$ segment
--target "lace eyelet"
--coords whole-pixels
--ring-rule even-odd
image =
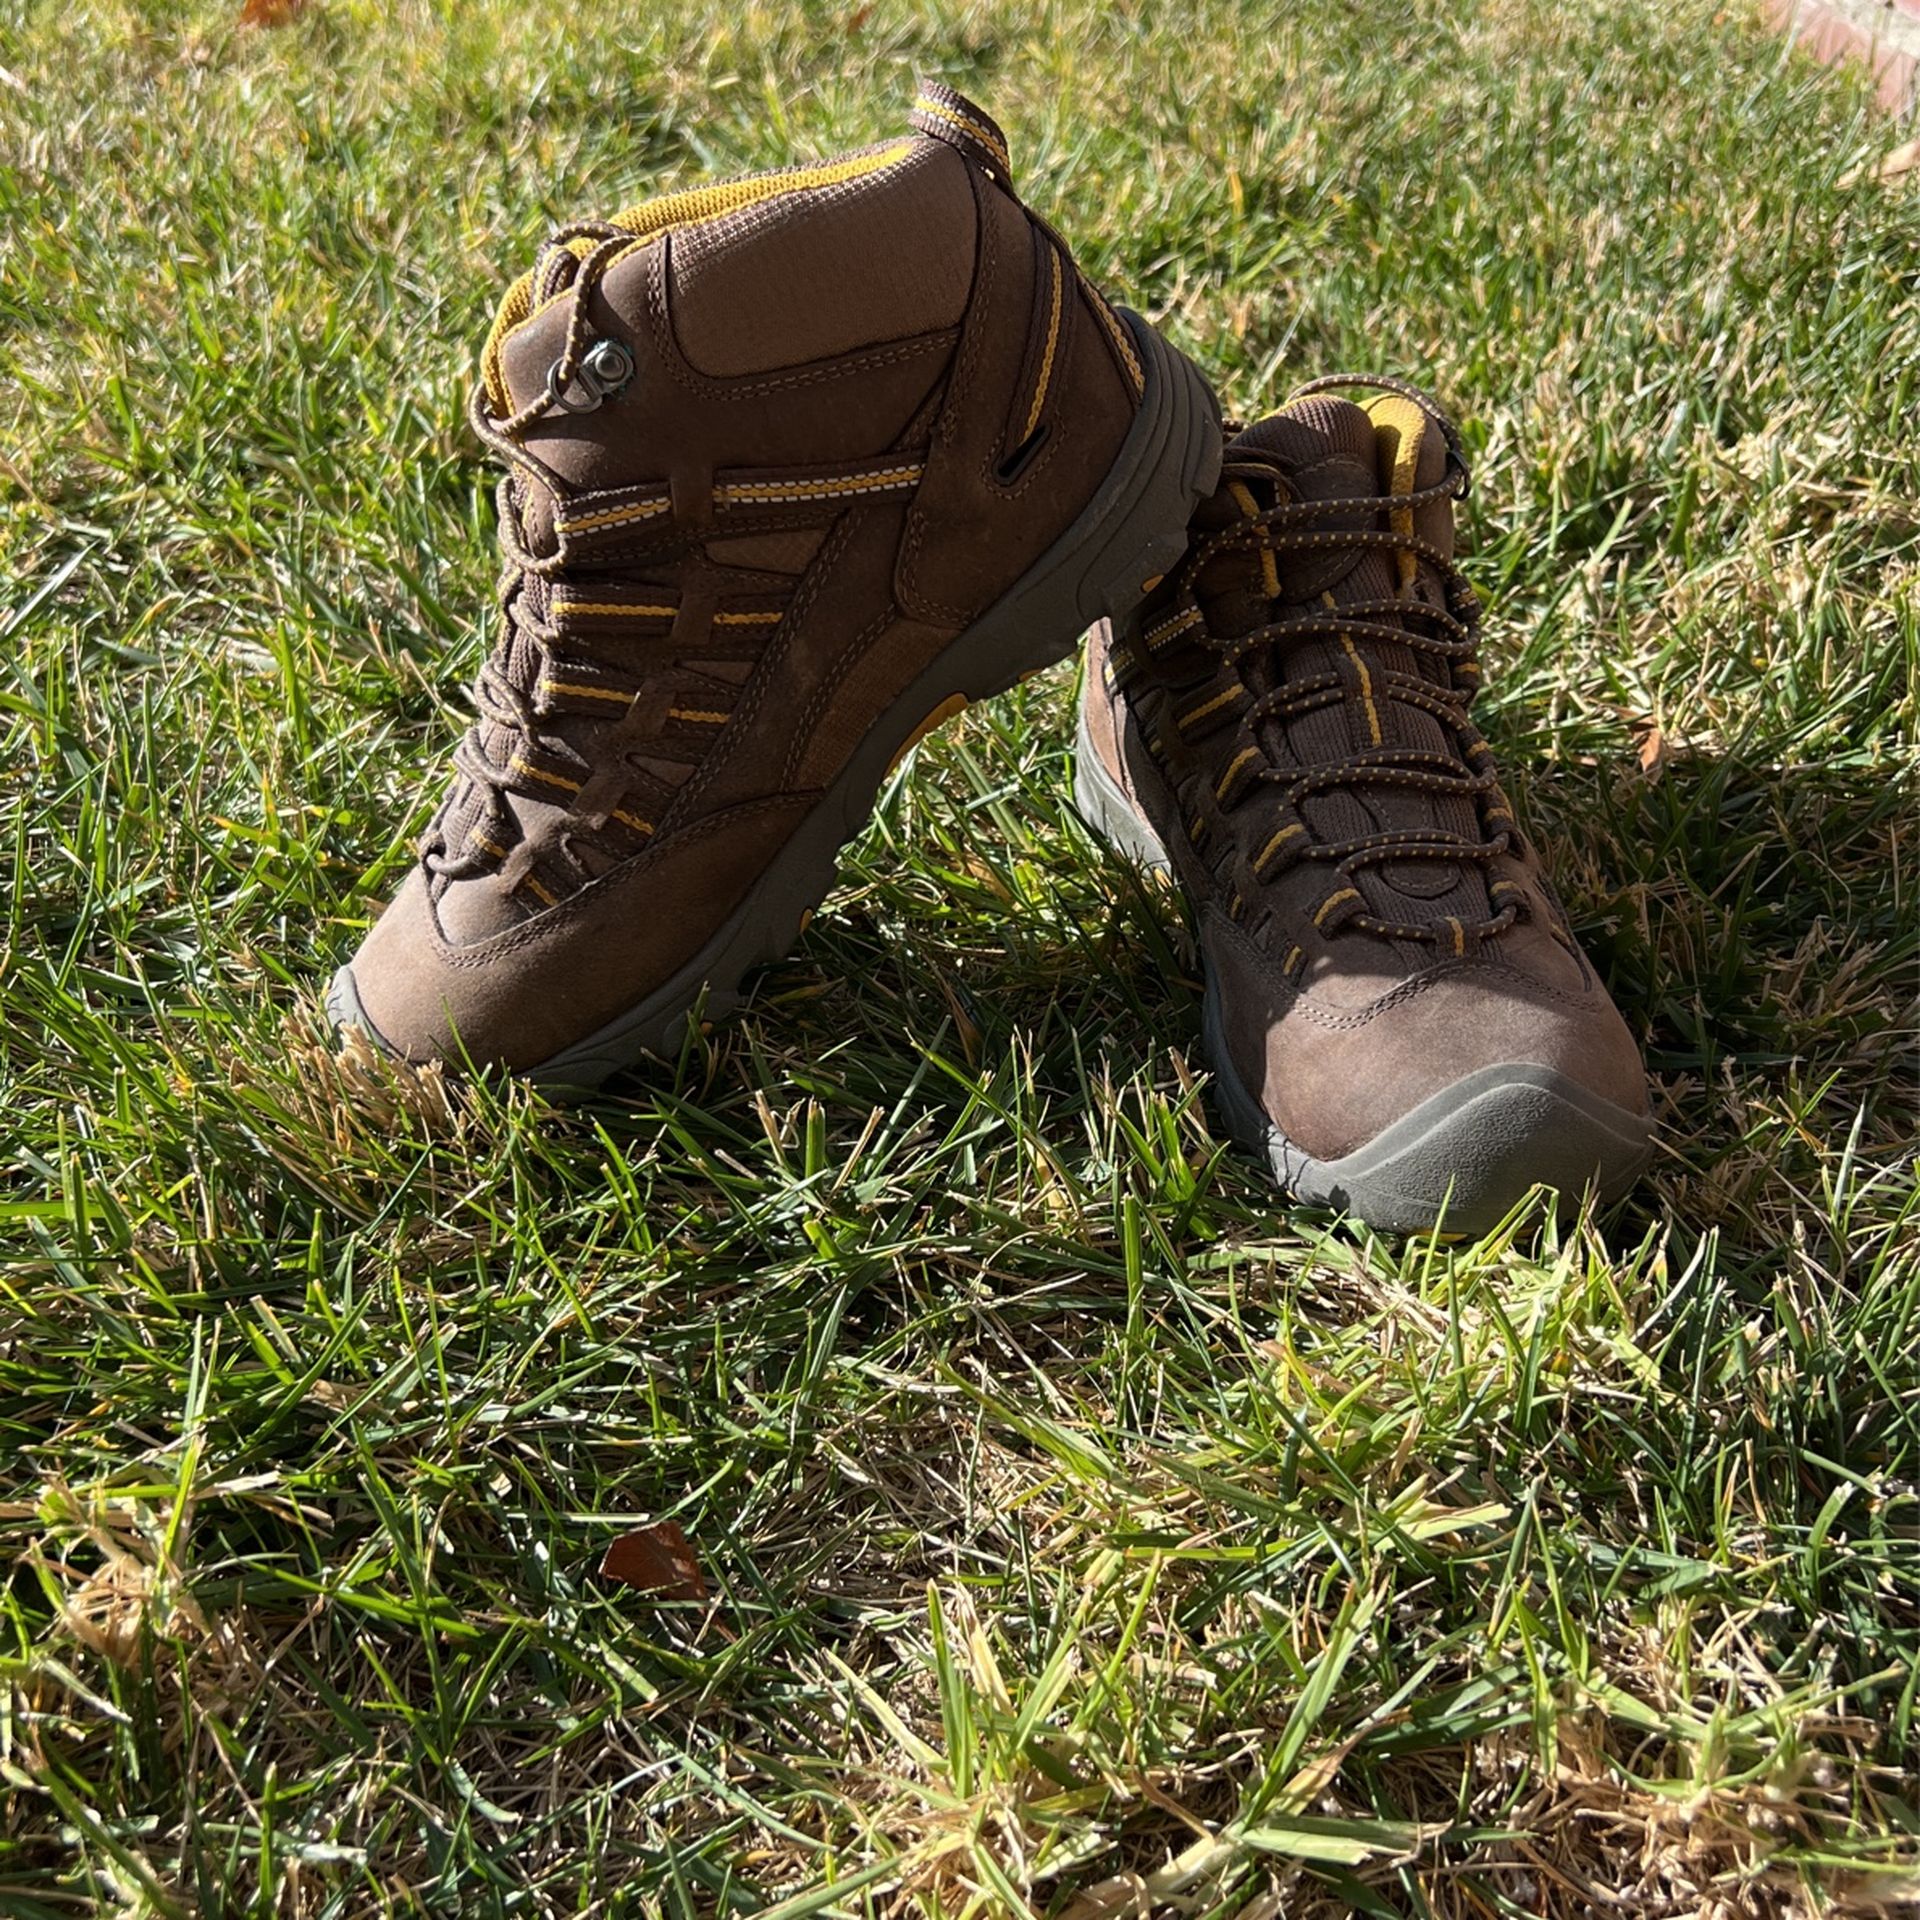
[[[632,380],[635,370],[634,356],[625,344],[612,338],[602,338],[591,347],[583,359],[582,372],[597,383],[602,399],[613,398]]]
[[[549,405],[573,414],[583,414],[597,410],[603,403],[603,397],[596,387],[581,382],[582,392],[577,399],[570,390],[561,387],[559,383],[564,370],[564,360],[557,359],[550,368],[546,379],[545,392]],[[575,373],[576,382],[580,380],[580,375]]]
[[[550,366],[544,387],[549,404],[573,414],[590,413],[623,390],[633,377],[635,365],[632,353],[622,342],[604,337],[588,347],[570,381],[563,387],[561,383],[565,368],[564,355]]]

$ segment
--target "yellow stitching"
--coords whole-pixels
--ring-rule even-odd
[[[713,616],[714,624],[736,625],[776,623],[783,617],[781,611],[721,612]]]
[[[1245,692],[1244,687],[1236,685],[1215,697],[1200,707],[1180,717],[1179,724],[1183,729],[1199,721],[1220,708],[1243,697]]]
[[[924,462],[837,476],[827,476],[800,480],[726,483],[718,490],[725,494],[755,495],[762,493],[792,492],[804,494],[824,490],[836,490],[845,486],[875,486],[893,481],[917,478],[924,472]]]
[[[553,610],[556,616],[614,616],[640,618],[671,618],[677,611],[675,607],[621,603],[587,602],[562,599],[554,601]]]
[[[1296,944],[1290,950],[1283,964],[1283,971],[1290,975],[1303,957],[1303,950]]]
[[[1155,650],[1174,635],[1199,622],[1201,617],[1197,609],[1189,609],[1147,631],[1144,638],[1149,650]]]
[[[623,810],[616,809],[612,811],[609,817],[645,834],[651,835],[654,831],[653,823]]]
[[[525,877],[524,884],[547,906],[552,907],[558,904],[556,897],[531,873]]]
[[[562,518],[561,524],[565,532],[574,533],[586,531],[631,520],[650,518],[668,511],[671,504],[667,498],[609,510],[577,519]]]
[[[543,770],[532,765],[518,754],[510,760],[509,771],[571,791],[578,792],[582,783]]]
[[[473,837],[474,843],[485,853],[497,859],[506,859],[506,850],[491,839],[482,834],[476,833]]]
[[[1453,929],[1453,944],[1456,957],[1464,956],[1465,946],[1465,937],[1463,925],[1459,919],[1449,916],[1446,923]]]
[[[714,488],[715,498],[722,503],[802,501],[889,489],[918,481],[924,473],[924,465],[914,465],[828,481],[731,483]]]
[[[1329,896],[1313,916],[1315,926],[1323,926],[1327,914],[1335,907],[1350,898],[1357,899],[1361,897],[1356,890],[1350,887],[1340,890]]]
[[[1030,438],[1036,429],[1049,387],[1057,343],[1061,310],[1062,277],[1057,256],[1053,248],[1049,245],[1047,253],[1051,292],[1049,326],[1037,385],[1021,437],[1022,444]]]
[[[687,710],[672,707],[669,711],[669,717],[686,722],[699,722],[717,724],[723,724],[730,716],[724,712],[705,710]]]
[[[943,120],[976,140],[1005,172],[1011,173],[1010,155],[1003,141],[996,139],[990,130],[964,113],[935,100],[923,93],[916,98],[915,109]]]
[[[537,691],[550,696],[557,695],[600,699],[621,704],[628,704],[633,696],[620,690],[594,687],[580,684],[541,680]]]
[[[1378,747],[1383,743],[1383,737],[1379,717],[1374,701],[1371,676],[1366,664],[1348,635],[1341,634],[1340,642],[1353,664],[1360,682],[1361,695],[1368,722],[1371,744]]]
[[[1304,826],[1297,822],[1285,826],[1275,833],[1256,858],[1253,864],[1256,872],[1260,871],[1268,859],[1278,847],[1291,837],[1305,832]]]
[[[1260,756],[1257,748],[1249,747],[1242,750],[1227,769],[1216,789],[1216,796],[1224,801],[1226,791],[1241,768],[1249,759],[1256,759]]]
[[[1093,290],[1093,297],[1098,316],[1119,349],[1131,379],[1136,395],[1144,392],[1145,377],[1131,340],[1124,325],[1108,306],[1097,290]]]

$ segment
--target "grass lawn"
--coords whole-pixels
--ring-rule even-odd
[[[290,26],[242,33],[222,6],[0,0],[0,821],[9,858],[0,1074],[0,1915],[946,1915],[1876,1915],[1920,1899],[1920,1217],[1914,1163],[1920,567],[1920,191],[1854,175],[1896,139],[1858,80],[1783,51],[1745,0],[1117,5],[1101,0],[912,5],[318,0]],[[945,74],[1008,126],[1022,183],[1103,282],[1163,323],[1245,415],[1322,370],[1399,370],[1447,397],[1477,459],[1467,569],[1492,599],[1485,721],[1587,945],[1646,1045],[1665,1137],[1653,1175],[1613,1215],[1558,1229],[1534,1206],[1487,1239],[1392,1242],[1282,1203],[1207,1114],[1193,951],[1177,900],[1093,842],[1068,804],[1068,675],[964,716],[897,774],[801,949],[762,978],[750,1015],[581,1111],[333,1056],[316,992],[407,865],[490,627],[492,496],[461,409],[490,308],[550,222],[894,131],[918,66]],[[706,1598],[662,1598],[597,1571],[616,1535],[671,1520],[698,1555]]]

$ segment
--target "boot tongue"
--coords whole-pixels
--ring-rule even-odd
[[[482,372],[490,406],[497,415],[506,415],[527,404],[544,385],[544,368],[534,369],[525,363],[510,367],[506,352],[516,338],[528,333],[529,325],[540,309],[571,285],[578,274],[582,258],[573,246],[549,239],[541,243],[530,270],[513,283],[497,308],[483,352]]]
[[[1363,410],[1341,398],[1312,396],[1242,431],[1226,447],[1227,480],[1197,516],[1206,531],[1217,531],[1285,499],[1369,501],[1378,491],[1374,429]],[[1237,636],[1271,620],[1277,609],[1316,604],[1327,590],[1354,599],[1388,594],[1389,575],[1377,556],[1359,548],[1334,548],[1316,554],[1258,555],[1231,547],[1204,566],[1196,581],[1196,592],[1213,632]],[[1324,530],[1358,530],[1375,524],[1376,510],[1361,503],[1348,512],[1329,514],[1313,524]]]
[[[1312,395],[1242,431],[1226,448],[1227,478],[1211,504],[1222,527],[1287,499],[1354,503],[1301,524],[1318,532],[1415,531],[1413,512],[1394,512],[1390,499],[1437,483],[1447,471],[1442,434],[1421,410],[1404,402],[1377,402],[1367,409],[1336,395]],[[1344,703],[1264,725],[1262,744],[1277,766],[1310,769],[1380,747],[1457,756],[1457,744],[1438,719],[1391,697],[1387,676],[1400,675],[1444,688],[1450,680],[1444,662],[1405,644],[1370,635],[1332,635],[1289,641],[1251,659],[1244,670],[1257,692],[1331,673],[1350,683]],[[1244,633],[1263,623],[1365,603],[1437,598],[1439,584],[1429,564],[1386,547],[1334,544],[1321,549],[1260,555],[1230,548],[1205,567],[1195,586],[1215,633]],[[1307,800],[1301,809],[1317,839],[1349,841],[1385,831],[1442,829],[1472,840],[1479,834],[1471,800],[1358,781]],[[1358,884],[1379,918],[1417,923],[1480,919],[1490,910],[1479,871],[1449,862],[1419,860],[1361,868]],[[1451,515],[1440,501],[1437,518],[1447,521],[1443,543],[1433,508],[1419,509],[1418,534],[1450,551]],[[1401,626],[1398,615],[1376,612],[1359,616],[1372,626]]]
[[[1304,501],[1369,501],[1380,493],[1375,426],[1362,408],[1338,396],[1315,395],[1253,425],[1237,437],[1226,455],[1230,464],[1237,458],[1269,465],[1286,478],[1293,496]],[[1310,604],[1330,590],[1341,600],[1385,597],[1392,591],[1389,570],[1379,552],[1351,546],[1323,553],[1280,556],[1280,599],[1292,605]],[[1318,529],[1352,531],[1375,525],[1376,510],[1358,503],[1350,511],[1332,513],[1311,522]]]
[[[538,320],[530,318],[544,302],[565,289],[578,272],[579,260],[570,250],[549,240],[540,245],[533,267],[511,286],[495,313],[480,361],[486,408],[497,418],[511,417],[544,389],[544,371],[523,348]],[[554,539],[554,502],[547,488],[525,472],[514,473],[511,486],[520,513],[524,539],[534,552],[549,551]],[[509,359],[509,350],[518,343],[523,349]]]
[[[583,242],[548,241],[540,247],[531,270],[515,283],[501,303],[483,354],[482,373],[488,407],[497,419],[511,417],[532,406],[538,410],[513,436],[522,447],[572,492],[619,484],[627,475],[631,448],[620,444],[607,411],[571,412],[546,404],[549,375],[565,350],[576,297],[569,294],[581,274]],[[535,552],[545,551],[551,539],[553,501],[531,474],[522,473],[524,533]],[[603,289],[597,285],[588,297],[598,307]]]

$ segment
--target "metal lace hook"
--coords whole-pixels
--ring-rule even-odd
[[[590,413],[624,389],[634,375],[633,353],[620,341],[603,337],[588,348],[569,379],[565,353],[550,366],[544,388],[549,404],[575,414]]]

